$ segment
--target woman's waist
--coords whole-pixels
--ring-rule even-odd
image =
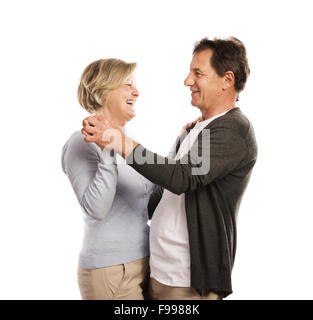
[[[121,247],[131,247],[145,243],[149,242],[149,225],[141,226],[141,227],[125,229],[123,228],[107,228],[99,229],[89,228],[85,230],[83,241],[83,247],[96,249],[98,250],[103,248],[109,250],[113,250],[117,249]]]
[[[99,249],[91,248],[82,248],[79,255],[79,266],[83,268],[90,269],[99,268],[109,266],[116,265],[133,261],[149,256],[149,242],[142,242],[132,246],[129,245],[127,246],[124,245],[113,248],[107,247],[97,248]]]

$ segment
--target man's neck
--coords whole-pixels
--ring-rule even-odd
[[[229,101],[225,101],[221,103],[210,106],[206,108],[201,108],[200,110],[202,114],[203,119],[206,120],[218,114],[225,112],[234,108],[235,106],[235,100],[231,99]]]

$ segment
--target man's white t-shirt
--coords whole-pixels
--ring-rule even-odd
[[[151,277],[166,285],[180,287],[190,287],[190,259],[189,240],[187,226],[185,204],[185,194],[177,195],[165,189],[164,190],[162,197],[154,213],[151,221],[150,234],[150,261]],[[175,157],[175,160],[181,159],[184,155],[188,153],[200,132],[212,121],[217,118],[224,115],[227,111],[204,121],[196,123],[195,127],[188,134],[183,141]]]

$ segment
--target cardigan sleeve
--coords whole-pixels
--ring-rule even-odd
[[[159,203],[161,199],[163,194],[164,188],[157,186],[153,193],[151,195],[149,199],[148,208],[148,213],[149,219],[151,219],[155,210]]]
[[[240,165],[240,162],[247,156],[248,150],[244,137],[234,128],[221,121],[210,129],[204,129],[200,134],[188,153],[181,160],[175,160],[163,157],[148,150],[139,144],[127,158],[127,163],[131,166],[138,172],[154,183],[176,194],[188,193],[194,191],[198,188],[205,186],[214,181],[222,178]]]
[[[164,188],[158,185],[155,185],[155,188],[151,195],[149,199],[148,208],[148,213],[149,219],[151,219],[155,210],[161,199],[163,194]],[[167,158],[173,159],[175,158],[177,146],[179,142],[181,135],[181,133],[177,138],[175,142],[169,152],[167,156]]]

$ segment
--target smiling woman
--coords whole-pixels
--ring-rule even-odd
[[[149,228],[147,224],[147,205],[153,184],[129,167],[121,157],[99,147],[94,143],[89,144],[84,141],[84,135],[78,130],[68,140],[63,148],[62,157],[62,166],[69,179],[82,210],[85,224],[85,236],[79,258],[78,275],[79,288],[83,299],[129,299],[142,300],[144,296],[144,288],[148,278],[149,234]],[[133,106],[139,95],[133,74],[136,64],[126,62],[116,59],[102,59],[94,62],[87,66],[82,75],[78,90],[78,99],[82,107],[91,113],[102,115],[102,119],[114,121],[122,127],[136,115]]]
[[[133,107],[137,97],[140,95],[135,85],[135,78],[131,74],[126,81],[126,83],[113,90],[109,92],[105,100],[104,108],[101,108],[98,113],[100,113],[107,119],[114,119],[120,126],[124,126],[126,122],[132,119],[135,115],[135,111]]]
[[[136,63],[125,63],[124,61],[117,59],[102,59],[94,62],[87,66],[82,75],[78,90],[78,99],[82,107],[91,113],[97,113],[102,114],[108,119],[112,119],[117,120],[120,125],[124,126],[126,122],[132,119],[136,115],[132,107],[136,100],[139,94],[137,89],[135,86],[135,80],[133,73],[136,67]]]

